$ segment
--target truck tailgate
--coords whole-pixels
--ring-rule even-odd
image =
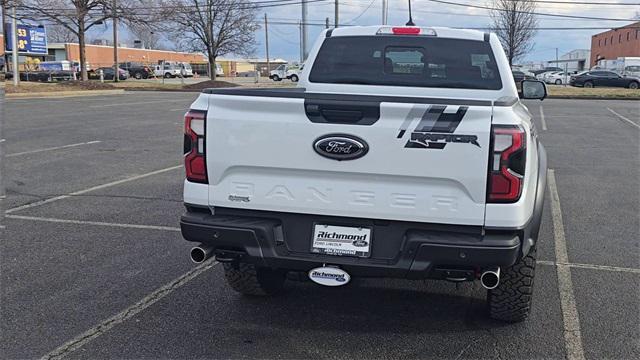
[[[477,101],[400,98],[365,96],[330,96],[299,93],[295,96],[210,95],[206,129],[206,151],[209,180],[209,204],[215,206],[341,216],[451,224],[482,225],[484,220],[492,106],[488,101]],[[362,140],[369,148],[361,158],[339,161],[322,155],[313,147],[319,138],[336,134]]]

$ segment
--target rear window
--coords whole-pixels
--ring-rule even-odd
[[[452,88],[483,89],[497,90],[502,88],[499,72],[489,42],[480,41],[412,36],[345,36],[325,39],[309,75],[309,81],[316,83],[333,83]]]

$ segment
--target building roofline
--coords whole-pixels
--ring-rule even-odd
[[[188,55],[194,55],[205,56],[204,53],[198,52],[185,52],[168,50],[152,49],[135,48],[124,46],[118,46],[119,49],[146,51],[157,52],[172,53]],[[79,46],[78,43],[67,42],[65,43],[52,43],[47,45],[48,49],[50,47],[56,48],[61,45],[63,46],[70,45],[74,45]],[[85,46],[108,48],[112,49],[113,46],[106,45],[86,44]]]

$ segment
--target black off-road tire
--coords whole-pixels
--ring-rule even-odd
[[[290,78],[291,81],[293,82],[297,82],[299,81],[299,77],[296,75],[292,75]]]
[[[523,321],[528,317],[531,307],[535,271],[536,257],[536,251],[533,247],[528,255],[509,268],[501,269],[500,281],[496,289],[488,290],[487,297],[490,317],[497,320],[513,323]]]
[[[282,291],[284,283],[286,277],[286,273],[282,271],[266,268],[258,268],[252,264],[238,262],[236,263],[227,263],[223,264],[227,284],[233,289],[241,294],[253,296],[265,296],[274,295]]]

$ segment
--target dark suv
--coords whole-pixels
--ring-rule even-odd
[[[611,71],[595,70],[580,74],[572,77],[570,81],[570,85],[579,87],[592,88],[596,86],[603,87],[623,87],[633,89],[638,89],[640,84],[640,79],[633,77],[623,77],[616,73]]]
[[[139,63],[131,62],[124,62],[119,64],[119,67],[125,70],[129,70],[130,76],[136,79],[146,79],[153,76],[153,70],[147,66]]]

